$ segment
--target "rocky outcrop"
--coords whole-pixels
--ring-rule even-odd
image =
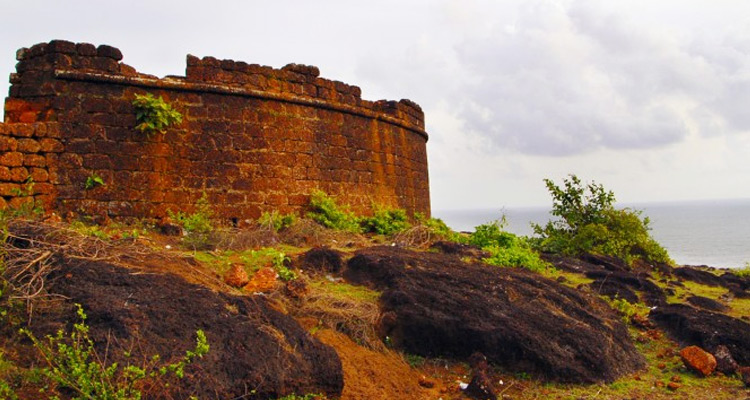
[[[720,345],[726,346],[734,359],[741,365],[750,365],[750,324],[723,314],[697,309],[687,305],[677,304],[671,304],[662,307],[658,307],[650,312],[649,317],[655,324],[663,329],[682,345],[695,345],[712,352]]]
[[[474,352],[481,352],[492,362],[513,371],[532,373],[547,379],[569,382],[611,381],[642,366],[645,361],[633,345],[625,327],[603,301],[522,269],[501,268],[485,265],[464,263],[454,256],[435,253],[420,253],[389,247],[377,247],[358,251],[348,263],[343,276],[351,282],[367,285],[383,292],[380,301],[383,314],[379,328],[382,336],[395,346],[408,352],[425,356],[443,356],[466,358]]]
[[[175,360],[194,347],[196,329],[204,330],[210,346],[209,353],[186,369],[186,376],[165,395],[169,398],[187,398],[193,395],[203,398],[236,398],[248,396],[253,389],[259,398],[275,398],[294,393],[326,393],[333,396],[341,395],[343,380],[341,363],[335,351],[312,337],[293,319],[275,310],[264,296],[234,296],[216,292],[204,287],[188,283],[175,275],[139,272],[100,262],[79,263],[61,260],[48,279],[51,284],[50,292],[68,297],[71,303],[80,303],[87,314],[90,334],[101,354],[107,352],[109,361],[122,362],[125,349],[132,352],[131,360],[142,360],[158,353],[164,361]],[[35,314],[38,321],[31,326],[38,335],[53,332],[73,315],[71,306],[60,310]]]

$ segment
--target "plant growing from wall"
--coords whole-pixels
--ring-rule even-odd
[[[178,124],[182,122],[182,115],[170,105],[164,101],[162,97],[155,98],[152,94],[148,93],[144,95],[136,95],[132,103],[136,111],[136,120],[137,122],[136,129],[149,135],[157,132],[164,133],[168,127],[174,124]]]
[[[103,186],[105,185],[104,181],[102,177],[95,173],[93,173],[87,177],[84,187],[87,191],[94,188],[98,186]]]

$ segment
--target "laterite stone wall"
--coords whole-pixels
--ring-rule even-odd
[[[279,69],[228,60],[188,56],[186,75],[160,78],[140,73],[122,62],[122,53],[112,46],[54,41],[18,50],[16,72],[11,75],[11,89],[5,104],[5,123],[0,125],[0,206],[27,201],[33,196],[50,210],[121,217],[164,217],[168,210],[191,211],[204,192],[219,217],[239,221],[257,217],[264,211],[297,212],[307,204],[311,190],[320,189],[366,214],[374,203],[424,213],[430,212],[424,117],[420,106],[410,101],[362,101],[359,87],[320,78],[317,67],[291,64]],[[151,137],[137,131],[133,100],[136,93],[161,96],[183,115],[183,123]],[[96,175],[102,177],[106,185],[85,190],[86,178]]]

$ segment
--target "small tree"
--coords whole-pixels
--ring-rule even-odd
[[[577,176],[571,175],[565,180],[562,189],[549,179],[544,181],[553,199],[552,215],[559,218],[544,225],[532,224],[534,231],[537,236],[536,245],[539,250],[570,255],[579,255],[585,253],[596,253],[616,257],[630,264],[638,258],[649,262],[672,263],[665,249],[649,235],[649,217],[641,218],[642,211],[629,209],[614,209],[615,197],[613,192],[605,190],[603,186],[592,182],[584,185]]]

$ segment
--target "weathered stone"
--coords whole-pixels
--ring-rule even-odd
[[[739,366],[732,356],[728,348],[723,345],[718,345],[712,353],[716,360],[717,364],[716,370],[726,375],[732,375],[738,370]]]
[[[244,286],[244,290],[253,293],[269,293],[276,289],[277,285],[277,273],[273,268],[267,267],[263,267],[254,273],[249,282]]]
[[[698,346],[689,346],[680,350],[680,356],[686,367],[702,376],[709,376],[716,369],[717,363],[715,357]]]
[[[239,288],[249,283],[249,277],[242,264],[233,264],[230,268],[224,275],[224,281],[227,285]]]

